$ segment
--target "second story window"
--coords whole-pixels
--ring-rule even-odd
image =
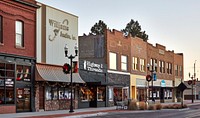
[[[16,46],[23,47],[24,47],[24,39],[23,35],[24,31],[23,26],[23,22],[19,21],[16,21],[15,24],[15,29],[16,37],[15,35],[16,39],[15,41],[16,45]]]
[[[138,62],[137,57],[133,57],[132,60],[132,66],[133,70],[138,70]]]
[[[109,55],[109,69],[111,69],[116,70],[117,68],[117,57],[116,53],[114,53],[110,52]]]
[[[178,65],[176,65],[174,66],[175,70],[175,76],[178,76]]]
[[[140,59],[140,70],[141,72],[145,72],[145,60],[144,59]]]
[[[121,70],[127,71],[127,56],[122,55],[121,58]]]
[[[3,42],[3,20],[1,19],[3,19],[1,15],[0,17],[0,44],[4,43]]]
[[[180,76],[182,76],[183,75],[182,66],[179,66]]]
[[[164,61],[161,61],[160,59],[159,63],[160,73],[165,73],[165,67],[164,69],[165,64],[164,66]]]

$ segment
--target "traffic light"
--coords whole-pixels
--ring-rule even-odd
[[[70,72],[71,68],[72,67],[68,64],[66,62],[63,66],[63,71],[66,75],[67,74]]]
[[[151,80],[152,82],[152,76],[151,75],[147,75],[146,77],[146,81],[150,82]]]

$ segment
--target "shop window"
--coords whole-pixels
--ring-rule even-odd
[[[5,103],[4,96],[5,96],[4,91],[4,84],[3,87],[1,83],[0,88],[0,104],[4,104]]]
[[[106,92],[105,88],[106,87],[97,87],[97,101],[105,101],[105,90]]]
[[[4,63],[0,63],[0,104],[14,104],[14,82],[15,72],[14,74],[15,65],[13,64]]]
[[[6,99],[5,100],[6,104],[14,104],[14,87],[6,87]]]
[[[92,96],[92,92],[86,87],[81,87],[80,92],[81,90],[81,97],[80,95],[81,101],[90,101],[90,99]]]
[[[114,89],[114,103],[116,104],[117,101],[122,101],[122,88],[120,86],[119,88],[117,87],[115,88]]]
[[[52,90],[52,98],[53,100],[57,100],[58,98],[58,94],[57,87],[53,87]]]
[[[59,88],[59,99],[70,99],[71,96],[69,94],[70,92],[68,88]]]
[[[65,87],[59,88],[59,91],[57,87],[55,87],[47,86],[45,91],[46,93],[46,100],[54,100],[61,99],[59,100],[64,99],[71,99],[71,90],[68,88],[63,88]],[[73,89],[72,94],[73,100],[75,97],[74,90]]]
[[[128,92],[129,94],[128,89],[128,87],[124,87],[123,90],[123,97],[122,95],[123,98],[122,99],[123,101],[128,99],[129,95]]]
[[[17,71],[16,69],[17,76],[16,80],[19,81],[23,81],[30,82],[31,80],[31,66],[17,65]]]
[[[51,89],[51,87],[46,87],[46,91],[45,89],[46,93],[46,100],[51,100],[52,96]]]
[[[109,101],[113,101],[113,88],[111,87],[109,87]]]

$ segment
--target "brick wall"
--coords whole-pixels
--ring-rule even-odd
[[[145,77],[147,73],[146,72],[147,68],[146,70],[147,54],[147,42],[146,42],[141,39],[137,37],[133,38],[132,37],[131,44],[131,64],[130,62],[131,68],[131,73],[139,75],[144,75]],[[135,57],[139,59],[144,59],[145,61],[145,72],[138,71],[140,70],[140,67],[138,68],[139,70],[133,70],[132,63],[133,62],[132,57]],[[138,65],[140,65],[140,61],[138,59]]]
[[[12,113],[16,113],[16,106],[14,105],[10,105],[6,106],[0,106],[0,114],[5,114]]]
[[[122,32],[115,30],[112,31],[108,30],[106,31],[106,35],[107,51],[107,57],[109,57],[109,52],[113,52],[117,54],[117,71],[121,71],[121,55],[127,56],[128,61],[126,62],[128,63],[132,62],[131,61],[131,38],[129,37],[124,37]],[[126,71],[130,72],[131,65],[129,64],[128,65],[128,70]],[[109,68],[109,58],[107,58],[108,70]]]
[[[153,58],[153,59],[157,59],[157,69],[158,67],[157,71],[158,70],[156,74],[157,74],[157,78],[159,79],[172,80],[174,79],[174,70],[173,72],[174,66],[174,51],[168,51],[164,48],[166,47],[159,44],[156,44],[156,46],[151,45],[153,44],[148,43],[147,46],[147,63],[150,63],[150,59]],[[166,66],[167,65],[165,65],[165,73],[160,73],[159,65],[159,61],[161,60],[165,62],[165,63],[166,64],[167,61],[167,63],[172,63],[172,74],[167,74]]]
[[[35,57],[36,33],[36,8],[24,5],[17,2],[11,1],[0,1],[0,14],[3,18],[3,44],[0,44],[0,52],[3,53],[13,54],[26,56],[31,57]],[[23,22],[24,24],[24,46],[23,48],[19,48],[15,46],[15,21],[18,20],[19,20]]]

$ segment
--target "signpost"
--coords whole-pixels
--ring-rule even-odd
[[[188,88],[187,87],[182,81],[178,86],[177,88],[181,91],[181,100],[182,98],[181,103],[182,108],[183,106],[183,91]]]

